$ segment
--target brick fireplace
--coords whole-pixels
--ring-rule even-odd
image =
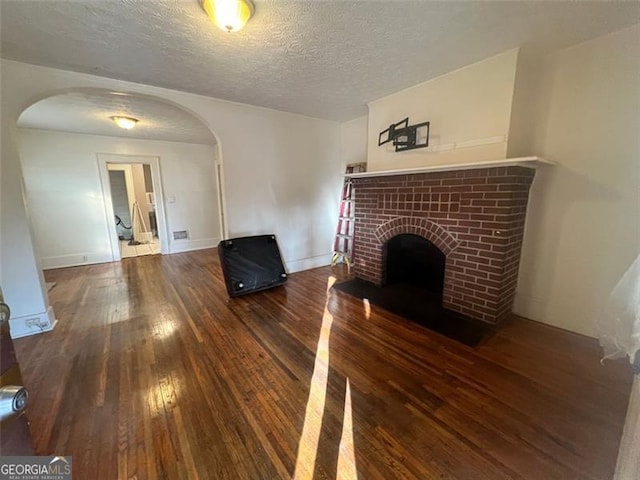
[[[510,314],[515,293],[529,189],[536,170],[525,166],[506,166],[405,174],[354,174],[355,222],[354,272],[357,277],[380,286],[386,284],[386,242],[398,235],[409,234],[420,236],[435,245],[445,256],[445,265],[442,301],[444,307],[476,319],[495,324]]]

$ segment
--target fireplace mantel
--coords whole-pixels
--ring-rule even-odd
[[[438,165],[408,169],[389,170],[355,173],[345,175],[352,178],[360,178],[389,176],[413,174],[450,171],[465,170],[499,167],[518,166],[532,168],[536,168],[543,165],[554,165],[555,163],[536,156],[531,156],[527,157],[521,157],[470,163]]]

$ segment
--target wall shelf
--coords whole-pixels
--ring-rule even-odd
[[[435,165],[424,167],[405,169],[352,173],[344,176],[355,178],[361,178],[385,176],[390,176],[436,172],[477,169],[498,167],[519,166],[531,168],[536,168],[546,165],[555,165],[555,163],[536,156],[522,157],[476,162],[471,162],[456,164]]]

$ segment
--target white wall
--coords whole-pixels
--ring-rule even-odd
[[[502,159],[506,158],[511,109],[518,54],[514,49],[372,102],[369,104],[368,127],[368,171],[390,170],[434,165]],[[397,122],[408,116],[411,125],[430,120],[431,124],[429,143],[430,147],[406,152],[395,152],[391,143],[378,147],[378,134],[392,123]]]
[[[557,52],[545,59],[539,97],[540,110],[531,122],[535,132],[535,154],[557,162],[557,166],[539,171],[531,190],[515,311],[523,316],[589,335],[594,335],[594,321],[612,289],[640,251],[640,54],[640,25]]]
[[[41,257],[41,266],[46,269],[112,260],[109,226],[112,219],[107,217],[98,165],[97,154],[156,156],[160,158],[161,179],[168,225],[169,253],[215,246],[220,239],[218,204],[214,163],[214,147],[203,145],[46,131],[24,129],[20,131],[20,151],[29,207],[37,249]],[[190,239],[174,241],[170,232],[185,229],[189,231]],[[175,197],[175,203],[167,203],[168,196]],[[141,171],[140,180],[144,191],[144,179]]]
[[[340,154],[340,124],[332,122],[155,87],[5,60],[1,60],[2,81],[0,98],[2,137],[2,210],[1,231],[2,285],[5,296],[16,312],[27,314],[48,306],[44,293],[40,267],[34,254],[26,211],[20,186],[22,175],[15,131],[17,118],[24,109],[36,101],[52,94],[80,88],[97,88],[154,96],[186,109],[202,120],[217,136],[225,174],[226,218],[229,236],[276,232],[289,271],[329,264],[341,183],[342,165]]]
[[[230,161],[224,149],[227,144],[221,135],[224,163],[226,211],[230,237],[260,234],[275,233],[288,270],[297,271],[330,263],[333,239],[337,220],[338,205],[343,171],[340,156],[340,129],[337,123],[284,114],[275,120],[272,111],[261,109],[248,110],[237,119],[244,129],[236,134],[240,156],[237,161]]]
[[[343,165],[355,163],[367,162],[367,143],[368,121],[368,116],[364,116],[345,122],[341,126],[341,156]]]
[[[18,161],[17,141],[18,133],[15,127],[15,122],[11,122],[3,109],[0,118],[2,129],[1,154],[0,158],[2,169],[0,192],[1,201],[0,222],[0,282],[5,302],[11,306],[11,333],[14,338],[31,332],[35,333],[49,330],[54,326],[55,316],[46,296],[44,279],[37,258],[32,238],[31,226],[25,206],[24,190],[21,165]],[[35,319],[40,326],[26,327],[26,321]],[[0,102],[5,98],[5,92],[3,88]]]
[[[539,119],[545,103],[541,98],[541,85],[544,72],[544,64],[541,55],[530,49],[519,49],[511,112],[507,150],[507,158],[514,158],[533,155],[537,152],[535,143],[536,131],[534,125]]]

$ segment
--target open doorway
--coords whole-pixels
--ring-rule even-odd
[[[97,154],[103,193],[105,212],[108,222],[108,234],[112,252],[112,260],[116,261],[124,258],[167,253],[166,223],[160,179],[159,158],[155,156],[123,155],[114,154]]]
[[[111,198],[114,214],[114,218],[121,258],[126,258],[160,253],[160,240],[158,234],[155,197],[150,164],[129,164],[107,163],[111,193]]]

